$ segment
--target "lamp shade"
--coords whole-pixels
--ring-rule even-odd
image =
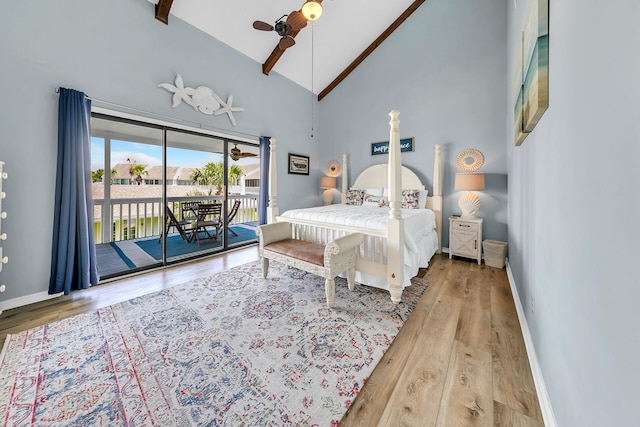
[[[484,173],[457,173],[455,176],[455,190],[462,190],[471,191],[484,190],[485,186]]]
[[[322,188],[329,189],[333,189],[337,187],[337,181],[336,177],[322,176],[320,180],[320,187]]]
[[[313,21],[318,19],[322,14],[323,10],[321,4],[315,0],[308,0],[303,4],[301,11],[304,17],[308,20]]]
[[[455,177],[455,190],[462,190],[467,192],[462,194],[461,195],[458,202],[462,212],[461,218],[466,219],[476,219],[476,213],[480,207],[480,197],[470,191],[482,190],[485,188],[484,183],[484,173],[457,173]]]

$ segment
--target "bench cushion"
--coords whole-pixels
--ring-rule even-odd
[[[280,241],[274,242],[264,246],[264,249],[283,255],[287,256],[317,265],[324,266],[324,245],[295,239],[285,239]]]

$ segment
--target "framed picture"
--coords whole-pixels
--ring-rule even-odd
[[[290,174],[296,174],[309,175],[309,157],[307,156],[293,154],[289,153],[288,156],[288,165],[289,163],[288,172]]]
[[[514,138],[516,146],[520,146],[529,133],[531,133],[549,105],[549,33],[548,0],[529,0],[526,20],[522,34],[522,39],[515,56],[517,62],[514,69],[514,96],[515,100],[514,111]]]

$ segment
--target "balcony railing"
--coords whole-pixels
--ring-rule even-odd
[[[94,228],[96,244],[141,238],[158,237],[163,231],[163,216],[162,199],[156,198],[122,198],[110,200],[106,207],[104,199],[94,199]],[[242,201],[238,210],[230,225],[255,222],[258,218],[258,197],[254,195],[229,195],[226,200],[227,212],[231,210],[233,203],[237,200]],[[180,221],[185,214],[184,206],[201,203],[224,202],[223,196],[181,196],[181,197],[167,197],[167,205]],[[102,226],[110,223],[109,227]]]

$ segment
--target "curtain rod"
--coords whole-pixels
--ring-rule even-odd
[[[85,94],[85,100],[90,100],[99,104],[110,106],[144,114],[171,121],[175,123],[176,121],[196,128],[223,133],[232,133],[237,135],[259,139],[259,136],[241,132],[225,129],[221,129],[213,127],[209,127],[200,123],[164,115],[119,104],[93,98]],[[60,87],[56,87],[54,91],[57,95],[60,91]]]

